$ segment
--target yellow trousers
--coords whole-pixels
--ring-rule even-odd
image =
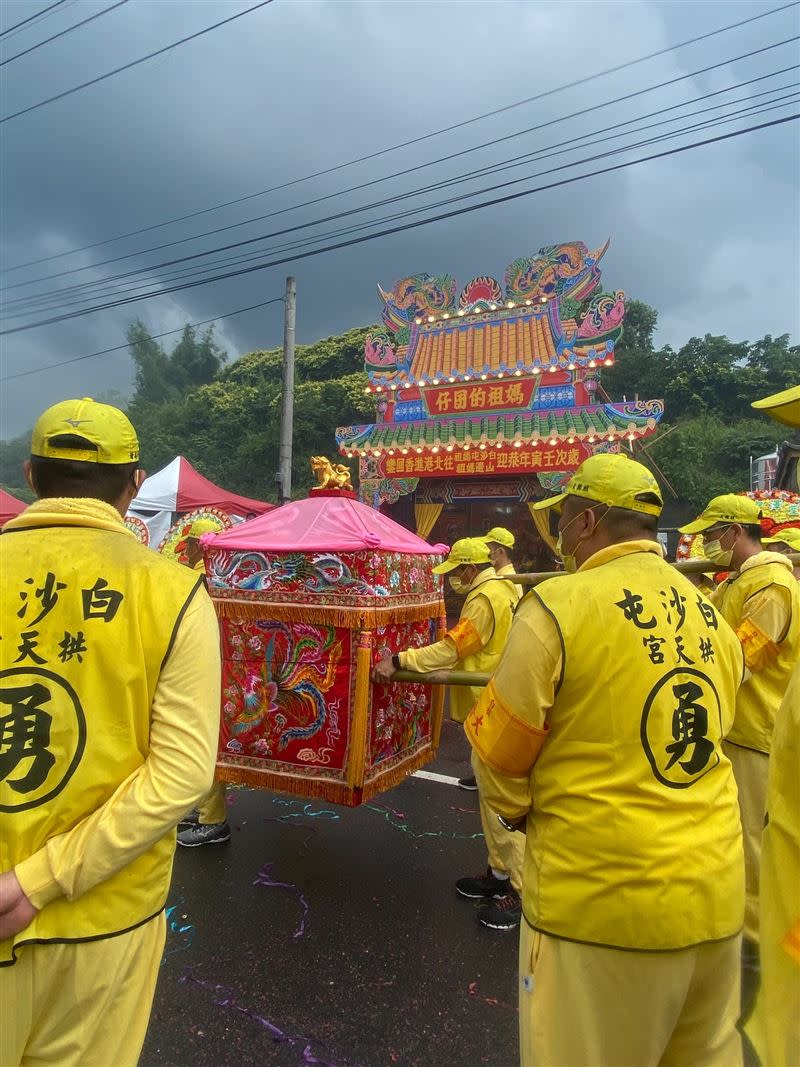
[[[522,875],[525,851],[526,837],[524,833],[507,831],[500,823],[495,812],[490,809],[483,799],[484,793],[481,787],[481,777],[483,770],[481,762],[473,750],[471,764],[477,782],[480,817],[487,848],[489,865],[495,870],[507,872],[513,887],[520,894],[522,889]]]
[[[145,1038],[165,940],[165,917],[163,913],[129,933],[89,942],[67,944],[49,943],[21,947],[16,964],[0,969],[0,1066],[8,1067],[136,1067]]]
[[[740,814],[742,824],[745,865],[745,883],[746,891],[744,937],[755,944],[759,944],[759,890],[762,838],[765,818],[769,757],[765,754],[723,741],[723,750],[730,760],[738,789]]]
[[[225,800],[225,785],[215,781],[210,791],[198,806],[199,820],[200,824],[205,825],[223,823],[227,818],[227,808]]]
[[[536,932],[523,919],[520,936],[520,979],[519,1002],[521,1067],[742,1067],[741,1039],[736,1027],[739,1010],[739,963],[741,936],[674,952],[633,952],[567,941]]]

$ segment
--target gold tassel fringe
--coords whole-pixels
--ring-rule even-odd
[[[411,774],[433,760],[436,754],[432,745],[427,745],[409,759],[383,773],[379,773],[362,787],[346,785],[346,783],[299,777],[275,772],[263,771],[252,768],[218,765],[215,776],[217,781],[233,785],[238,785],[300,797],[311,800],[315,799],[348,807],[355,807],[397,786]]]
[[[304,622],[317,625],[331,625],[350,628],[374,627],[394,623],[423,621],[438,616],[442,608],[441,601],[433,601],[422,604],[408,605],[387,605],[379,607],[340,607],[324,605],[290,605],[264,601],[252,601],[213,599],[217,617],[244,620],[255,620],[266,619],[290,622]]]

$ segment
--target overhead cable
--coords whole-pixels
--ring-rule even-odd
[[[268,269],[289,262],[295,262],[425,226],[504,203],[508,203],[537,193],[587,180],[594,177],[615,172],[644,163],[680,154],[716,143],[720,143],[752,133],[796,121],[800,116],[800,112],[749,127],[670,149],[614,165],[484,201],[359,237],[342,241],[302,253],[274,259],[198,281],[188,282],[129,298],[121,299],[40,320],[0,331],[0,337],[71,319],[99,311],[140,301],[155,296],[159,296]]]
[[[0,124],[5,123],[37,110],[49,104],[65,98],[148,61],[202,36],[275,1],[273,0],[259,0],[259,2],[240,12],[139,58],[78,85],[10,114],[0,118]]]
[[[6,267],[5,271],[17,270],[92,249],[219,210],[360,164],[501,114],[630,68],[650,60],[730,31],[798,6],[800,0],[790,2],[638,57],[512,103],[399,143],[271,187],[216,205],[59,253]]]

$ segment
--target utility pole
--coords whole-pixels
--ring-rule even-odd
[[[277,476],[279,504],[283,504],[291,500],[292,486],[292,466],[294,387],[295,326],[296,320],[296,279],[289,276],[286,280],[285,300],[282,385],[282,402],[279,457],[279,463]]]

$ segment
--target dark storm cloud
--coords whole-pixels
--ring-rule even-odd
[[[762,4],[672,3],[363,3],[280,1],[145,65],[0,127],[3,140],[3,266],[55,253],[254,192],[415,137],[768,8]],[[603,281],[659,308],[662,340],[677,344],[696,333],[726,333],[738,339],[798,330],[798,154],[794,128],[785,126],[324,256],[4,338],[3,374],[47,364],[123,342],[125,326],[138,316],[156,333],[279,295],[287,272],[298,277],[298,337],[305,342],[377,318],[375,286],[414,271],[451,272],[462,283],[477,273],[501,274],[508,261],[548,243],[579,238],[594,246],[612,236]],[[533,125],[776,41],[797,31],[794,10],[373,161],[186,223],[6,277],[5,284],[143,248],[279,209]],[[92,77],[248,6],[215,0],[149,3],[133,0],[111,15],[6,67],[4,115]],[[314,218],[611,124],[797,62],[797,50],[788,47],[430,170],[289,215],[65,280],[82,281]],[[2,436],[24,430],[42,404],[70,394],[130,389],[130,365],[125,352],[6,382],[3,391]],[[273,307],[220,323],[220,335],[232,354],[281,341],[280,309]],[[9,41],[6,56],[102,6],[92,0]],[[18,21],[28,4],[7,2],[3,25]],[[561,162],[552,159],[521,170],[528,174]]]

